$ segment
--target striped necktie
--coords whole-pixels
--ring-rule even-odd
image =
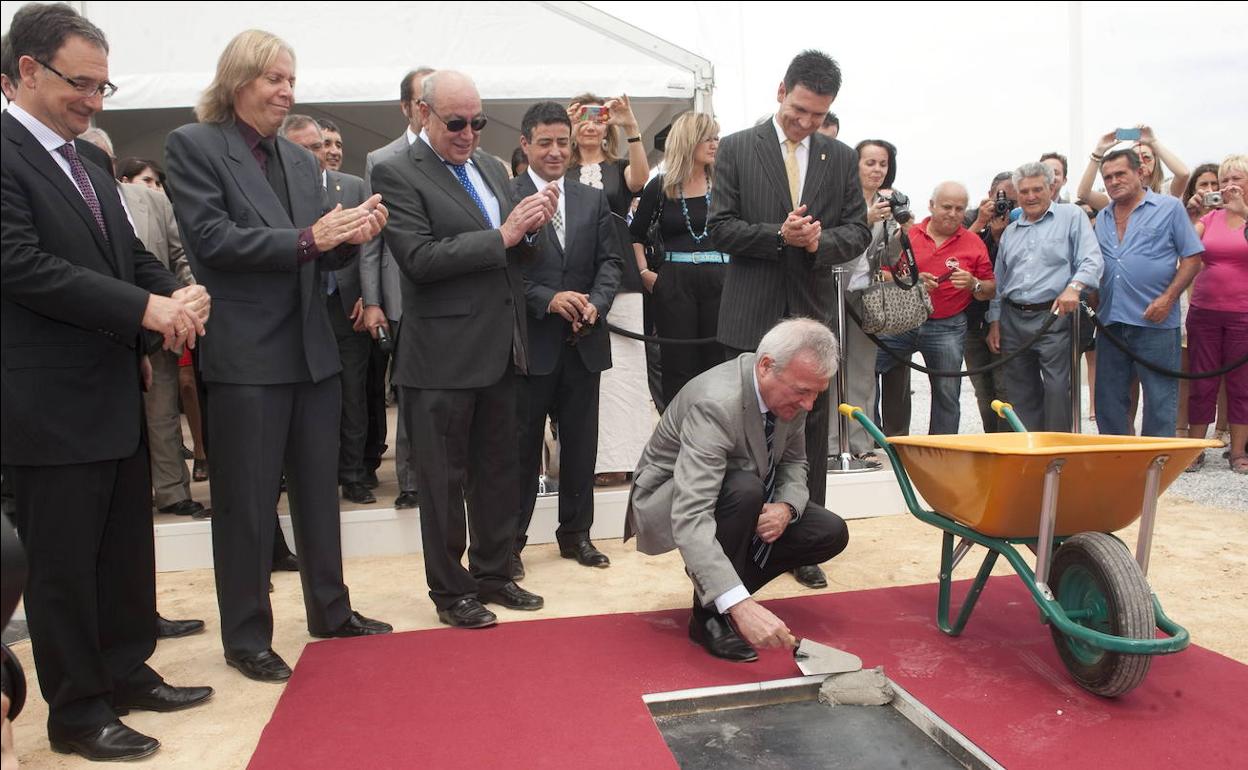
[[[775,490],[777,467],[773,457],[773,451],[776,417],[769,411],[764,414],[764,431],[768,461],[768,470],[764,480],[764,503],[771,503]],[[751,557],[760,568],[764,568],[770,555],[772,544],[764,542],[756,533],[751,540]]]

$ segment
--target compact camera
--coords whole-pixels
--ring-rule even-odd
[[[1218,190],[1213,192],[1204,193],[1202,200],[1203,206],[1207,208],[1218,208],[1224,206],[1224,201],[1222,193]]]

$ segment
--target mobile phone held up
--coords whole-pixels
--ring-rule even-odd
[[[1115,136],[1117,141],[1139,141],[1141,137],[1141,130],[1138,128],[1120,128],[1116,130]]]
[[[581,107],[579,119],[582,122],[606,122],[610,117],[609,109],[603,105],[585,105]]]

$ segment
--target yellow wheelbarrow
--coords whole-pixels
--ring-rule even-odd
[[[938,625],[949,636],[960,635],[999,556],[1004,556],[1028,588],[1050,630],[1061,659],[1080,687],[1107,698],[1127,693],[1144,679],[1153,655],[1177,652],[1189,645],[1189,633],[1166,616],[1146,580],[1158,497],[1198,453],[1217,442],[1189,439],[1026,432],[1010,405],[995,400],[992,407],[1014,427],[1014,433],[885,437],[860,408],[841,403],[839,412],[858,421],[888,454],[910,513],[944,532],[939,580]],[[952,571],[976,543],[989,549],[954,622],[950,622]],[[1141,519],[1135,555],[1112,533]],[[1034,572],[1015,545],[1027,547],[1036,555]],[[919,506],[915,486],[935,511]]]

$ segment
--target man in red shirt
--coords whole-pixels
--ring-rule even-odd
[[[995,295],[995,281],[987,251],[981,239],[966,229],[962,224],[969,197],[964,186],[955,182],[943,182],[935,189],[929,202],[931,216],[913,226],[908,233],[921,279],[932,300],[933,312],[927,321],[915,329],[899,335],[880,338],[888,348],[906,360],[916,352],[921,352],[926,367],[939,371],[961,369],[967,325],[965,311],[972,299],[987,300]],[[957,434],[959,426],[961,377],[930,377],[932,397],[929,434]],[[901,364],[884,350],[877,353],[877,373],[884,375]],[[882,392],[882,409],[887,413],[892,399],[886,387]]]

